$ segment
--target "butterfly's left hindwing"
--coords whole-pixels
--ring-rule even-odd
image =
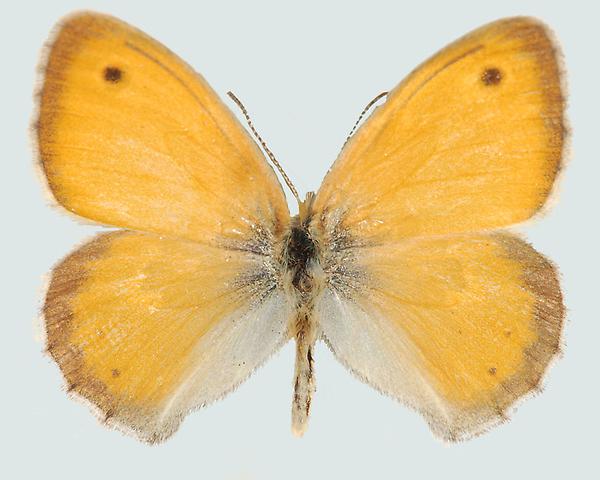
[[[63,371],[69,390],[89,401],[108,424],[129,431],[148,442],[161,441],[172,434],[188,411],[216,400],[233,389],[288,339],[287,327],[292,307],[277,290],[274,269],[263,257],[145,234],[120,231],[101,235],[78,249],[59,264],[53,271],[43,311],[46,321],[48,351]]]

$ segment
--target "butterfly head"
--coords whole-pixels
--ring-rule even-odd
[[[304,201],[299,201],[299,212],[298,217],[300,225],[305,225],[309,223],[313,213],[312,209],[315,197],[315,192],[308,192]]]

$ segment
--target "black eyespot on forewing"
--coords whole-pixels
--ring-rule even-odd
[[[121,81],[123,77],[123,72],[120,68],[112,66],[107,66],[104,70],[103,75],[105,81],[112,83],[117,83]]]
[[[498,85],[501,81],[503,77],[502,73],[499,69],[494,67],[490,67],[485,69],[481,76],[481,81],[485,84],[483,85],[489,86]]]

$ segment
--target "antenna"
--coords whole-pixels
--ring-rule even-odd
[[[376,96],[375,98],[370,101],[360,114],[358,119],[355,123],[347,137],[342,148],[344,147],[356,130],[360,122],[364,116],[370,109],[375,103],[385,96],[387,96],[389,92],[385,91]]]
[[[302,203],[296,189],[282,167],[255,128],[245,107],[239,99],[230,90],[226,94],[235,102],[242,112],[250,129],[255,137],[261,145],[266,154],[282,176],[288,187],[300,205]]]

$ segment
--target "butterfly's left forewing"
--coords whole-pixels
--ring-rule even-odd
[[[39,97],[39,113],[36,124],[40,163],[54,198],[72,213],[103,224],[166,235],[212,244],[243,239],[250,225],[262,224],[269,229],[282,231],[290,219],[285,197],[275,174],[252,139],[204,79],[179,58],[156,41],[120,20],[104,15],[84,12],[71,15],[60,25],[49,47]]]

